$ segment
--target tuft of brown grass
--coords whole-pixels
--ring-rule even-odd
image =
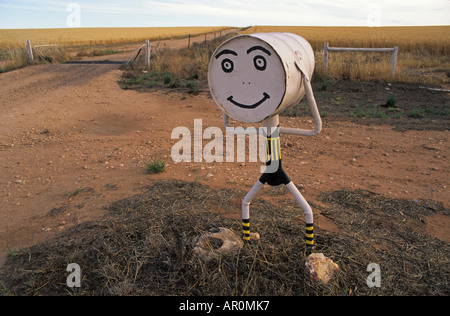
[[[8,49],[0,50],[0,67],[3,71],[1,72],[5,72],[24,67],[29,64],[28,63],[28,59],[24,48],[20,49],[10,48],[6,48]]]
[[[206,80],[208,69],[209,59],[214,50],[213,45],[209,44],[210,45],[194,45],[194,47],[190,49],[187,48],[179,50],[180,51],[167,49],[162,51],[152,59],[150,68],[154,71],[172,74],[176,79],[199,80]]]

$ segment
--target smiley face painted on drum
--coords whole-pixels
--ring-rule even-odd
[[[243,36],[225,43],[217,49],[210,63],[209,84],[214,90],[214,97],[217,104],[221,107],[223,111],[236,120],[246,122],[259,122],[270,116],[281,104],[285,91],[285,72],[282,62],[271,46],[257,38]]]

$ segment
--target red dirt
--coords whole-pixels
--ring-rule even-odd
[[[122,72],[117,64],[47,64],[25,68],[0,75],[0,258],[4,258],[9,249],[19,249],[53,237],[58,232],[84,221],[99,219],[106,213],[105,207],[117,200],[139,193],[143,187],[159,179],[176,179],[201,182],[213,187],[229,187],[249,190],[258,178],[260,163],[173,163],[170,157],[171,148],[178,140],[171,140],[171,131],[178,126],[184,126],[193,131],[194,119],[203,119],[203,128],[211,126],[222,127],[222,113],[205,91],[194,97],[181,92],[141,92],[121,89],[118,84]],[[313,205],[322,206],[318,199],[319,194],[344,188],[368,190],[394,198],[409,199],[431,199],[443,202],[449,208],[449,130],[416,130],[396,131],[389,125],[361,125],[344,118],[333,120],[329,109],[330,118],[324,120],[323,133],[313,138],[289,136],[282,136],[283,166],[295,184],[303,188],[302,193]],[[427,219],[426,232],[438,238],[449,242],[449,217],[440,215]],[[168,164],[164,172],[157,175],[146,174],[145,163],[155,156],[161,156]],[[296,127],[310,125],[311,118],[281,117],[281,126]],[[319,215],[319,229],[335,230],[339,229],[331,220]],[[126,60],[130,53],[106,57],[110,60]],[[228,215],[239,219],[241,201],[236,201],[236,213]]]

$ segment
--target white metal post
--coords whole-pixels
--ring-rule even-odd
[[[395,46],[394,48],[392,61],[391,74],[391,78],[394,78],[395,74],[396,66],[398,51],[398,46]]]
[[[329,43],[325,43],[324,50],[324,67],[325,77],[327,72],[327,67],[328,53],[329,51],[342,52],[391,52],[393,53],[391,70],[391,78],[394,78],[398,52],[398,45],[393,48],[361,48],[339,47],[329,47]]]

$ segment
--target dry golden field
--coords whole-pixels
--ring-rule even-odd
[[[390,81],[415,83],[449,89],[450,63],[450,26],[414,27],[381,27],[377,28],[359,27],[313,27],[291,26],[254,26],[240,31],[241,35],[259,32],[289,32],[298,34],[306,38],[315,50],[316,62],[315,78],[320,80],[324,79],[323,51],[324,43],[328,42],[331,47],[349,47],[370,48],[391,47],[398,46],[399,50],[395,78],[390,78],[392,57],[391,53],[330,52],[328,58],[327,79],[344,79],[368,81]],[[46,44],[58,44],[65,48],[74,47],[80,51],[107,46],[141,42],[146,39],[153,40],[185,37],[189,34],[196,35],[221,30],[225,27],[155,27],[151,28],[90,28],[56,29],[0,30],[0,72],[17,68],[27,64],[24,48],[25,40],[30,39],[33,45]],[[207,68],[207,58],[202,56],[198,63],[203,62]]]
[[[172,38],[185,37],[189,35],[196,35],[218,31],[226,27],[152,27],[150,28],[78,28],[56,29],[6,29],[0,30],[0,49],[13,48],[22,48],[25,44],[26,40],[30,40],[34,45],[45,44],[58,44],[64,46],[86,46],[130,43],[141,42],[147,40],[155,40]]]
[[[316,27],[290,26],[254,26],[242,32],[248,34],[260,32],[288,32],[300,35],[309,41],[315,50],[323,49],[324,43],[329,42],[330,46],[339,47],[388,47],[399,46],[402,51],[407,52],[424,52],[436,54],[450,54],[450,26],[402,27]]]
[[[309,41],[315,51],[316,61],[316,76],[323,78],[323,59],[324,43],[328,42],[330,47],[381,48],[391,48],[395,46],[399,47],[395,81],[418,83],[439,86],[448,86],[450,73],[450,26],[402,27],[379,27],[375,28],[363,27],[313,27],[291,26],[254,26],[241,33],[249,34],[260,32],[288,32],[300,35]],[[344,78],[352,80],[390,80],[390,74],[392,57],[392,53],[329,52],[327,76],[334,79]]]
[[[185,38],[190,34],[192,36],[219,31],[230,27],[151,27],[149,28],[77,28],[55,29],[0,29],[0,72],[8,71],[26,66],[28,62],[25,51],[25,46],[26,40],[30,40],[32,45],[56,44],[64,48],[64,54],[67,60],[69,55],[74,55],[85,56],[91,54],[95,49],[101,54],[114,51],[117,46],[124,44],[138,43],[147,40],[156,41],[154,40]]]

